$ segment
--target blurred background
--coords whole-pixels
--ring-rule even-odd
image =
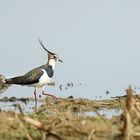
[[[140,12],[140,1],[122,0],[113,1],[111,0],[69,0],[40,0],[36,1],[32,0],[23,0],[25,1],[13,0],[11,1],[5,0],[0,2],[0,74],[2,74],[9,78],[10,77],[16,76],[24,74],[30,70],[43,64],[47,63],[47,54],[41,47],[37,40],[38,36],[42,40],[44,45],[51,51],[57,53],[64,63],[55,65],[55,73],[53,81],[57,83],[55,87],[46,87],[46,91],[60,97],[67,97],[71,95],[75,97],[80,97],[93,99],[108,98],[113,96],[117,96],[125,94],[125,89],[130,85],[139,88],[140,86],[140,40],[140,20],[139,16]],[[5,96],[28,97],[33,96],[33,88],[29,87],[15,86],[11,86],[5,93],[1,94],[1,97]],[[59,88],[60,84],[62,87],[62,92]],[[38,91],[39,95],[42,91]]]

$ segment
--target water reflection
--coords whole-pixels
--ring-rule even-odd
[[[18,103],[19,104],[21,108],[23,113],[25,114],[29,114],[33,112],[34,111],[34,107],[35,105],[34,101],[31,101],[27,103],[27,106],[24,102],[18,101],[14,102],[0,102],[0,109],[4,111],[14,111],[18,113],[20,113],[20,111],[18,107]],[[42,105],[44,103],[42,101],[38,101],[38,107]]]
[[[110,119],[114,116],[118,116],[124,111],[120,109],[100,109],[102,110],[98,110],[97,112],[85,112],[84,115],[91,116],[96,116],[101,115],[106,117]]]

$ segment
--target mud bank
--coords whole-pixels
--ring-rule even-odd
[[[127,91],[127,96],[119,97],[114,98],[109,100],[102,100],[96,101],[98,100],[78,99],[59,99],[54,101],[50,98],[46,99],[43,105],[39,106],[35,114],[34,109],[31,114],[25,115],[23,110],[22,113],[17,113],[13,111],[7,111],[1,110],[0,115],[0,139],[5,140],[135,140],[140,139],[140,108],[139,95],[135,95],[131,87]],[[113,114],[111,118],[107,118],[104,114],[99,114],[99,110],[104,108],[109,109],[123,110],[121,114],[116,116]],[[88,111],[95,112],[97,116],[91,116],[84,114]]]

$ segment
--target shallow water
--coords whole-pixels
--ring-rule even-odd
[[[31,100],[29,101],[25,104],[24,102],[18,101],[11,102],[7,101],[9,102],[0,101],[0,109],[4,111],[14,111],[18,113],[21,113],[19,107],[18,109],[18,105],[20,105],[20,107],[23,113],[25,114],[29,114],[34,112],[35,111],[34,108],[35,105],[34,100]],[[122,112],[122,110],[118,109],[107,109],[103,108],[105,109],[100,109],[96,111],[83,112],[79,112],[79,114],[77,111],[76,115],[78,113],[78,115],[94,116],[96,116],[100,115],[104,116],[108,118],[112,118],[112,116],[117,116],[121,114]],[[39,107],[44,104],[44,101],[42,100],[38,100],[37,104],[38,104],[37,106]]]
[[[17,105],[21,105],[20,106],[24,114],[29,114],[33,112],[34,112],[34,108],[35,104],[34,101],[29,101],[27,104],[27,105],[24,103],[20,101],[15,101],[17,102],[0,102],[0,106],[1,110],[6,111],[14,111],[18,113],[20,113],[20,111],[18,107],[17,106]],[[41,101],[36,102],[38,103],[38,107],[42,105],[44,103]]]
[[[102,109],[96,112],[85,112],[84,114],[88,116],[95,116],[102,115],[108,118],[109,119],[111,119],[113,115],[114,116],[118,116],[123,112],[120,108],[119,110],[113,109]]]

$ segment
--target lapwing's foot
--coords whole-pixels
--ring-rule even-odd
[[[45,93],[43,91],[42,95],[50,96],[51,97],[55,100],[58,100],[59,98],[51,94]]]

